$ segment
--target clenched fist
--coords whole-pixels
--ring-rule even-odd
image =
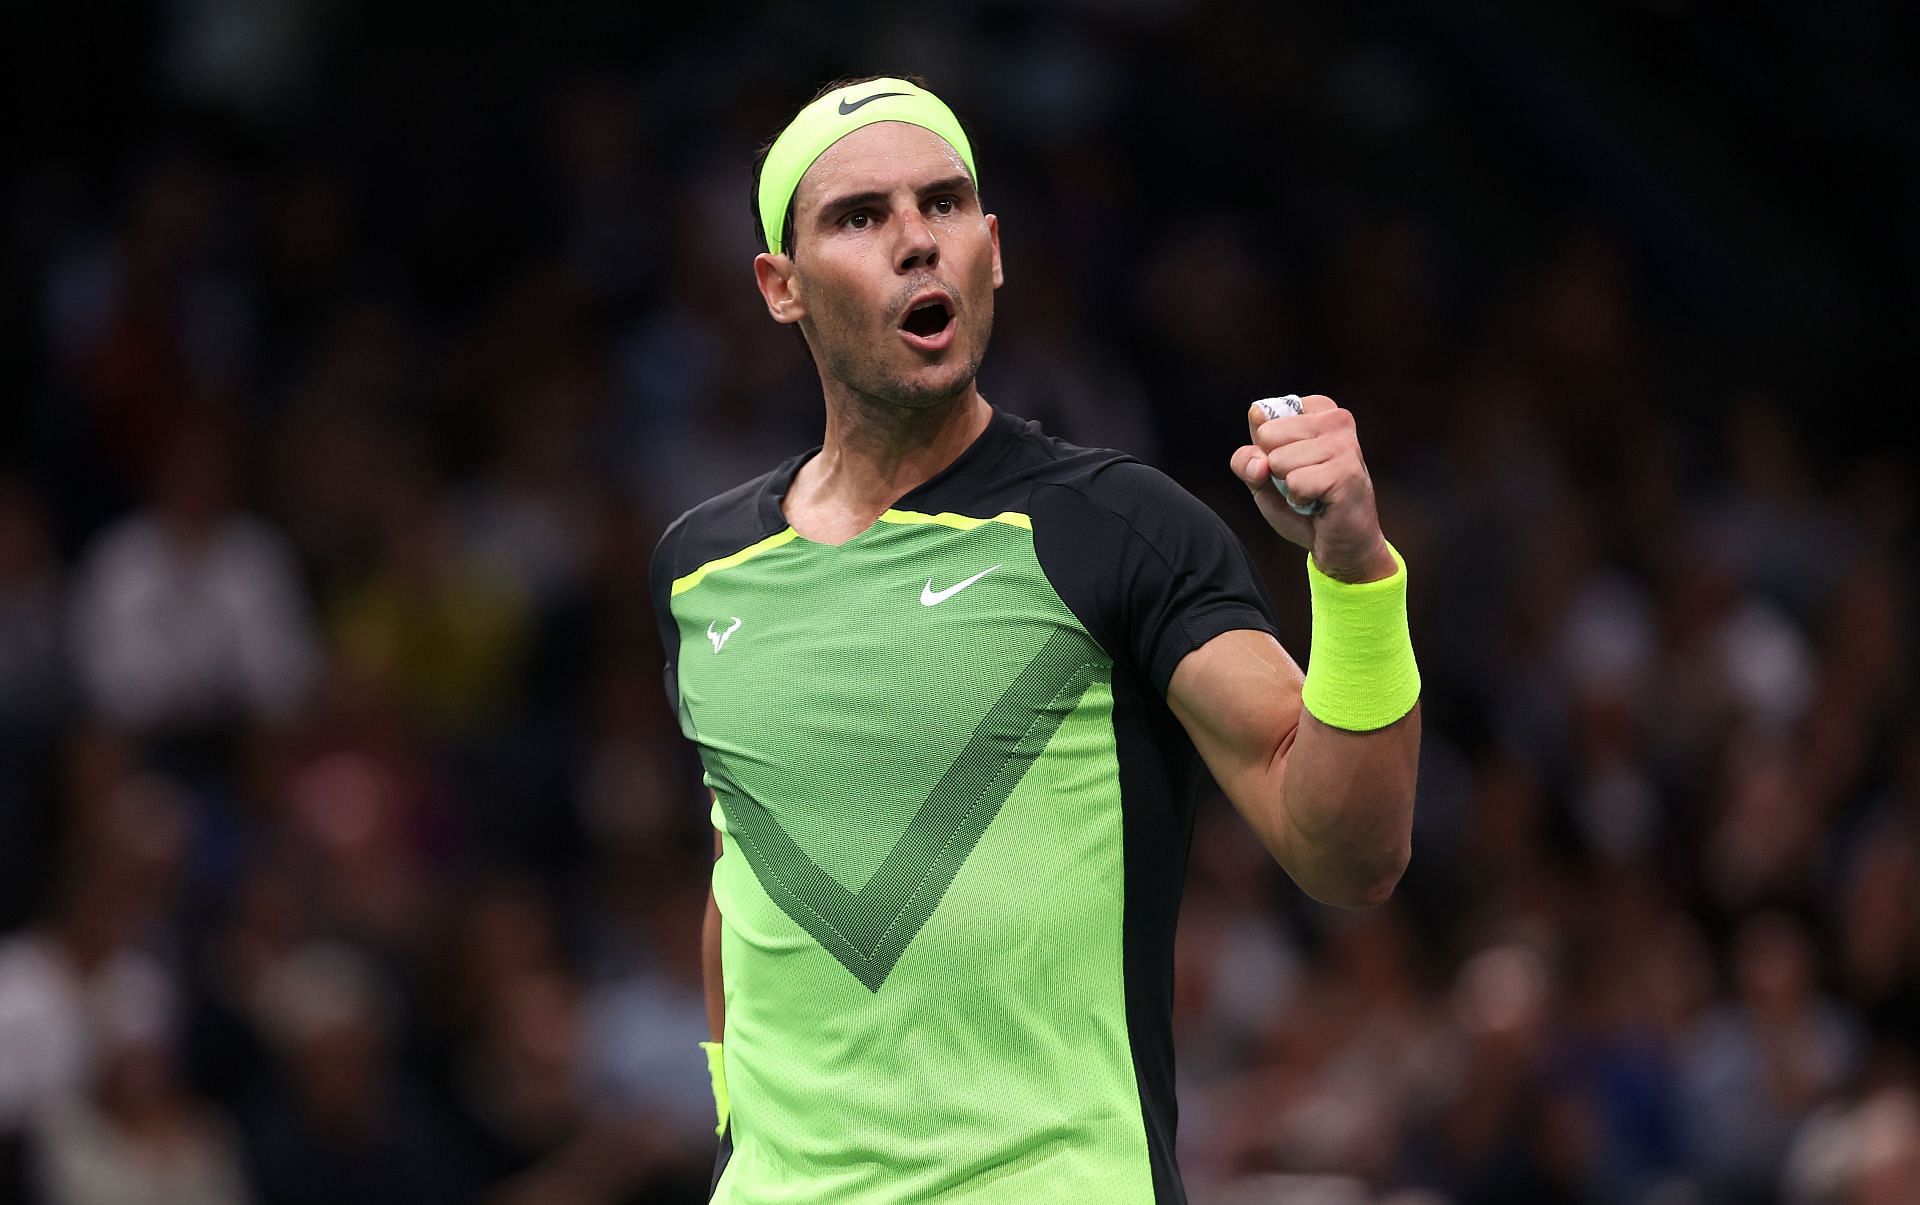
[[[1363,459],[1352,414],[1324,395],[1302,396],[1302,414],[1268,419],[1257,405],[1248,408],[1250,442],[1233,453],[1232,470],[1247,485],[1264,517],[1278,534],[1311,551],[1319,570],[1337,580],[1357,583],[1390,577],[1397,568],[1380,528],[1371,480]],[[1278,477],[1297,504],[1320,500],[1323,509],[1315,516],[1299,515],[1273,484]]]

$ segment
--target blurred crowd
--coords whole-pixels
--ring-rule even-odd
[[[1906,1205],[1920,1200],[1920,706],[1915,690],[1915,469],[1899,446],[1822,446],[1766,373],[1768,332],[1687,312],[1632,231],[1576,198],[1504,190],[1514,177],[1412,148],[1444,106],[1433,82],[1351,31],[1293,17],[1266,30],[1286,66],[1321,58],[1331,104],[1256,77],[1202,8],[1140,3],[1107,30],[1051,8],[990,35],[880,20],[847,63],[806,22],[750,54],[696,30],[623,64],[463,63],[401,17],[323,5],[168,5],[110,62],[127,71],[75,141],[45,140],[7,193],[11,369],[0,463],[0,1202],[93,1205],[633,1204],[704,1200],[714,1150],[698,945],[711,838],[697,769],[667,709],[645,568],[656,534],[683,509],[819,441],[818,380],[752,291],[748,162],[788,111],[839,69],[917,63],[975,129],[986,200],[1004,219],[1009,282],[981,387],[995,405],[1162,466],[1219,509],[1254,548],[1297,657],[1308,639],[1300,554],[1263,529],[1225,465],[1252,397],[1325,391],[1357,413],[1388,532],[1409,560],[1427,716],[1412,868],[1390,904],[1353,914],[1306,901],[1214,791],[1201,799],[1179,946],[1180,1151],[1195,1202]],[[1270,130],[1168,132],[1155,103],[1208,84],[1273,114]],[[1420,193],[1378,188],[1370,155],[1429,174]],[[1160,90],[1129,86],[1152,61]]]

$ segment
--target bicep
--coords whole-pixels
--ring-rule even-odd
[[[1303,714],[1301,698],[1302,671],[1280,643],[1268,632],[1240,628],[1217,635],[1179,661],[1169,682],[1167,701],[1219,786],[1276,855],[1283,835],[1283,816],[1278,801],[1282,770]]]

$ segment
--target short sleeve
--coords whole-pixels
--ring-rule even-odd
[[[671,609],[672,583],[677,575],[676,556],[682,525],[677,522],[664,533],[653,554],[649,572],[649,589],[664,657],[663,677],[669,705],[677,717],[680,709],[677,681],[677,662],[679,650],[678,626]]]
[[[1273,609],[1244,545],[1211,509],[1158,470],[1134,461],[1115,461],[1077,480],[1038,485],[1030,502],[1037,554],[1057,593],[1115,661],[1132,666],[1163,698],[1174,670],[1185,656],[1223,632],[1249,628],[1278,636]]]

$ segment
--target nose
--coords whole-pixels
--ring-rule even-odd
[[[918,210],[908,210],[896,227],[900,234],[896,252],[897,269],[901,272],[930,269],[938,265],[939,249],[932,229]]]

